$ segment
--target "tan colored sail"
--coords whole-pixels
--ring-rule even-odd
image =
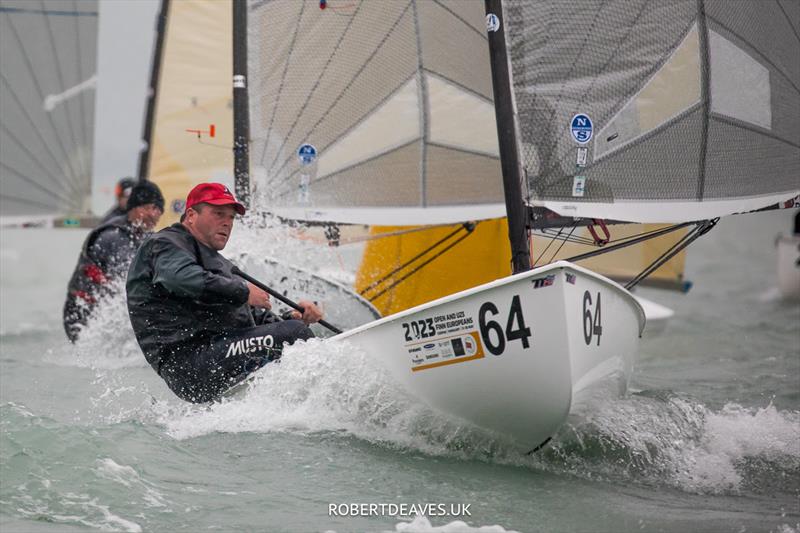
[[[233,166],[232,143],[233,135],[231,74],[232,70],[232,9],[230,0],[182,0],[170,2],[161,69],[161,78],[157,89],[148,178],[159,185],[165,197],[165,212],[160,225],[165,226],[178,220],[188,191],[196,184],[205,181],[217,181],[233,187]],[[214,136],[209,135],[213,124]]]

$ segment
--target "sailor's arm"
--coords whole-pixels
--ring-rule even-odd
[[[248,302],[250,294],[250,290],[247,283],[243,280],[221,276],[205,269],[199,264],[193,254],[171,243],[163,242],[153,242],[153,283],[159,284],[172,293],[179,296],[191,298],[202,302],[213,303],[219,303],[223,302],[241,304]]]

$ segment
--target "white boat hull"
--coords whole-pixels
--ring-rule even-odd
[[[800,299],[800,256],[800,236],[796,235],[791,236],[779,235],[776,241],[777,253],[777,268],[778,284],[783,297],[789,299]]]
[[[645,319],[642,309],[630,293],[613,281],[567,262],[559,262],[480,286],[392,315],[337,336],[359,345],[376,357],[409,392],[434,408],[505,436],[525,451],[536,449],[550,438],[567,417],[573,398],[600,383],[612,382],[623,391],[627,386]]]

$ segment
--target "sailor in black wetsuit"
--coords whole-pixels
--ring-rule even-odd
[[[95,228],[87,237],[83,244],[77,265],[69,282],[66,300],[63,311],[63,322],[65,331],[70,341],[75,343],[81,330],[86,324],[99,298],[113,292],[111,282],[117,279],[125,279],[128,267],[135,253],[145,236],[151,232],[163,212],[164,200],[159,188],[151,182],[139,182],[131,191],[127,204],[127,211],[125,215],[115,217]]]
[[[280,356],[283,345],[314,336],[306,325],[320,320],[322,313],[312,302],[300,301],[305,313],[293,312],[292,319],[282,320],[270,312],[269,294],[232,274],[233,264],[217,252],[225,247],[232,230],[235,214],[244,214],[245,210],[225,186],[217,183],[205,183],[197,186],[189,193],[182,221],[162,230],[145,240],[131,264],[126,285],[129,316],[139,344],[147,360],[175,394],[186,401],[199,403],[217,399],[228,389],[268,362]]]
[[[133,188],[136,183],[136,179],[129,177],[125,177],[120,179],[115,188],[116,205],[111,208],[102,218],[100,224],[104,224],[113,218],[127,214],[127,202]]]

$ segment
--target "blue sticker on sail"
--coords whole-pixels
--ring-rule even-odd
[[[571,121],[570,127],[573,138],[580,144],[585,144],[589,142],[593,134],[593,125],[591,120],[587,114],[576,114]]]
[[[297,152],[298,157],[302,165],[308,165],[314,162],[316,158],[317,154],[317,149],[312,145],[307,143],[300,146]]]

